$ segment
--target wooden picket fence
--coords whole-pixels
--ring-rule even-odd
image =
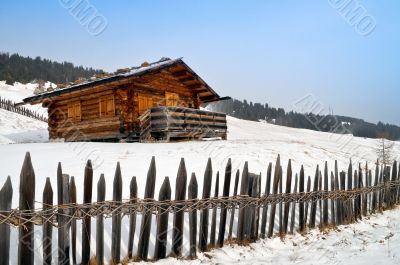
[[[318,165],[313,180],[306,177],[303,165],[299,173],[294,174],[290,159],[287,167],[285,184],[282,177],[283,171],[279,155],[274,167],[271,162],[267,169],[264,190],[261,186],[261,175],[250,173],[246,162],[241,173],[232,171],[231,159],[227,162],[221,194],[219,187],[219,171],[216,175],[213,195],[211,190],[213,175],[211,158],[209,159],[205,170],[201,198],[199,198],[197,179],[194,173],[190,177],[189,184],[184,159],[181,160],[178,170],[175,189],[175,197],[171,199],[171,188],[169,178],[165,178],[160,190],[158,200],[155,200],[156,166],[154,157],[151,161],[143,199],[138,198],[138,189],[135,176],[131,179],[129,199],[122,200],[122,178],[119,163],[117,164],[113,185],[113,198],[109,201],[105,200],[105,178],[102,173],[97,183],[97,201],[93,202],[92,194],[93,186],[93,169],[90,161],[87,162],[84,173],[83,204],[78,204],[76,196],[76,186],[74,177],[64,174],[60,163],[57,170],[57,204],[53,202],[53,189],[48,177],[46,181],[42,198],[43,208],[34,209],[35,195],[35,175],[29,154],[27,152],[20,175],[19,204],[18,209],[11,209],[13,190],[9,176],[0,193],[0,265],[9,264],[10,252],[10,227],[18,227],[18,264],[34,264],[34,226],[42,226],[43,232],[43,264],[77,264],[77,221],[82,220],[82,244],[80,264],[104,264],[104,218],[112,218],[111,265],[124,261],[155,260],[163,259],[169,256],[183,258],[183,246],[184,226],[188,225],[189,241],[189,252],[187,258],[195,259],[198,251],[205,252],[215,248],[221,248],[225,244],[245,244],[276,235],[283,237],[296,232],[304,233],[313,228],[327,229],[341,225],[357,222],[365,216],[393,208],[400,201],[400,171],[395,161],[392,167],[376,164],[374,177],[367,164],[354,170],[351,161],[347,172],[339,172],[337,161],[331,173],[326,162],[322,171]],[[121,222],[123,217],[129,218],[128,257],[121,257]],[[96,250],[90,250],[91,218],[96,218]],[[154,253],[149,253],[152,218],[156,218],[156,239],[154,245]],[[134,252],[134,241],[137,216],[141,214],[141,223],[138,243]],[[58,247],[52,246],[52,236],[53,226],[58,228]],[[168,237],[169,218],[173,216],[173,228],[172,237]],[[58,251],[58,261],[53,261],[54,248]],[[172,243],[171,251],[167,253],[168,242]],[[189,221],[185,224],[185,215]],[[219,225],[216,221],[219,214]],[[95,253],[95,257],[91,257],[91,253]],[[237,219],[237,226],[233,225]],[[233,192],[229,189],[234,186]]]
[[[16,105],[16,102],[13,101],[8,99],[2,98],[0,96],[0,108],[12,112],[22,115],[38,120],[42,121],[47,123],[47,117],[46,117],[43,115],[24,107]]]

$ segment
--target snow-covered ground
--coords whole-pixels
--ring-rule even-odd
[[[244,162],[248,160],[250,172],[262,173],[262,186],[265,186],[265,174],[269,162],[273,162],[280,153],[285,175],[285,165],[291,158],[294,172],[299,172],[300,166],[304,164],[306,175],[313,176],[317,164],[322,165],[326,160],[332,170],[334,160],[338,160],[340,169],[345,171],[351,158],[354,165],[368,161],[371,167],[376,159],[374,150],[377,140],[359,138],[348,135],[342,135],[283,127],[259,122],[246,121],[228,117],[228,126],[229,132],[227,141],[206,141],[171,143],[47,143],[46,124],[15,114],[0,109],[0,147],[0,186],[5,182],[7,175],[11,176],[14,189],[13,207],[17,207],[19,178],[22,163],[26,152],[30,151],[36,176],[36,206],[39,208],[46,177],[50,177],[55,190],[57,162],[62,162],[63,172],[75,177],[78,190],[78,202],[82,201],[84,167],[87,160],[91,158],[94,168],[94,187],[101,173],[106,175],[106,199],[111,199],[113,178],[117,161],[121,163],[123,179],[123,197],[127,198],[129,194],[129,183],[132,176],[137,176],[140,197],[143,196],[146,175],[152,155],[156,157],[157,172],[156,197],[165,175],[170,177],[172,189],[174,192],[176,174],[181,156],[185,158],[188,174],[195,171],[201,192],[205,167],[208,157],[212,158],[214,174],[218,171],[223,173],[227,160],[231,157],[234,169],[242,169]],[[400,211],[396,210],[347,227],[341,227],[339,231],[333,231],[325,235],[314,231],[304,237],[298,235],[288,238],[285,242],[275,239],[260,242],[247,247],[228,246],[205,255],[200,255],[200,259],[194,263],[209,264],[241,263],[248,264],[261,264],[266,263],[289,264],[297,263],[310,264],[330,263],[349,264],[359,261],[359,263],[377,264],[378,260],[390,264],[399,264],[399,260],[394,249],[400,245],[400,240],[397,234],[400,223]],[[128,218],[123,218],[123,228],[122,256],[127,254],[127,230]],[[109,258],[110,232],[108,228],[106,235],[106,244],[108,248],[105,254]],[[188,263],[188,261],[179,261],[168,259],[161,264]],[[137,223],[135,241],[136,245],[140,226],[140,216]],[[399,161],[400,144],[396,143],[394,149]],[[95,249],[95,229],[92,229],[92,249]],[[110,228],[111,220],[106,220],[106,227]],[[12,230],[12,236],[16,239],[16,230]],[[14,262],[16,247],[12,248]],[[97,198],[95,187],[92,198]],[[220,188],[223,184],[223,178],[220,178]],[[155,239],[153,234],[151,241],[153,245]],[[183,244],[188,245],[186,236]],[[7,144],[16,142],[25,144]],[[150,246],[150,257],[153,252]],[[234,184],[232,180],[231,193]]]

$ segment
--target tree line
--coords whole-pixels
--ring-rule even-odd
[[[385,138],[391,140],[400,140],[400,127],[395,125],[379,122],[376,124],[370,123],[360,119],[345,116],[331,115],[319,115],[311,113],[300,113],[292,111],[287,112],[282,108],[278,108],[272,107],[267,104],[255,103],[244,100],[231,99],[213,103],[207,105],[207,107],[214,111],[226,113],[226,114],[237,118],[255,121],[264,121],[278,125],[290,127],[314,130],[319,131],[341,133],[351,133],[355,136],[369,138]]]
[[[11,85],[15,82],[28,83],[34,80],[43,80],[50,81],[57,84],[67,84],[81,78],[88,78],[94,75],[103,73],[104,71],[80,66],[76,66],[69,62],[64,62],[60,63],[39,57],[34,58],[21,56],[18,54],[0,53],[0,80],[6,80],[6,83]]]

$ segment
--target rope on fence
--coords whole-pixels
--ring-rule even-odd
[[[358,196],[390,189],[400,187],[400,181],[389,181],[376,186],[360,188],[351,190],[333,191],[318,191],[298,193],[264,195],[258,198],[240,195],[228,197],[222,197],[203,199],[176,201],[156,201],[152,199],[145,199],[125,200],[121,202],[109,201],[89,203],[87,204],[71,204],[57,205],[45,210],[42,208],[34,210],[26,210],[22,211],[17,208],[6,212],[4,211],[0,212],[0,224],[6,224],[17,227],[24,226],[29,223],[37,225],[43,225],[43,223],[50,223],[54,226],[58,227],[57,216],[67,217],[69,221],[82,219],[86,217],[94,217],[102,215],[106,218],[109,218],[116,214],[128,215],[134,212],[141,214],[151,212],[156,215],[160,215],[166,212],[190,212],[197,210],[211,209],[215,207],[230,209],[239,209],[251,206],[262,207],[269,204],[288,203],[313,202],[321,200],[340,200],[345,201],[356,198]]]
[[[12,101],[13,100],[5,99],[0,97],[0,108],[12,112],[25,116],[38,120],[45,122],[47,122],[47,118],[43,115],[38,113],[37,112],[24,107],[18,106],[17,107],[16,102]]]

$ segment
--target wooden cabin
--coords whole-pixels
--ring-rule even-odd
[[[146,63],[139,67],[118,71],[114,74],[53,91],[29,97],[24,99],[24,104],[41,104],[48,109],[49,139],[62,139],[69,141],[147,141],[182,139],[198,139],[214,137],[227,138],[226,114],[199,110],[202,104],[223,99],[186,64],[181,58],[173,60],[165,58],[152,64]]]

